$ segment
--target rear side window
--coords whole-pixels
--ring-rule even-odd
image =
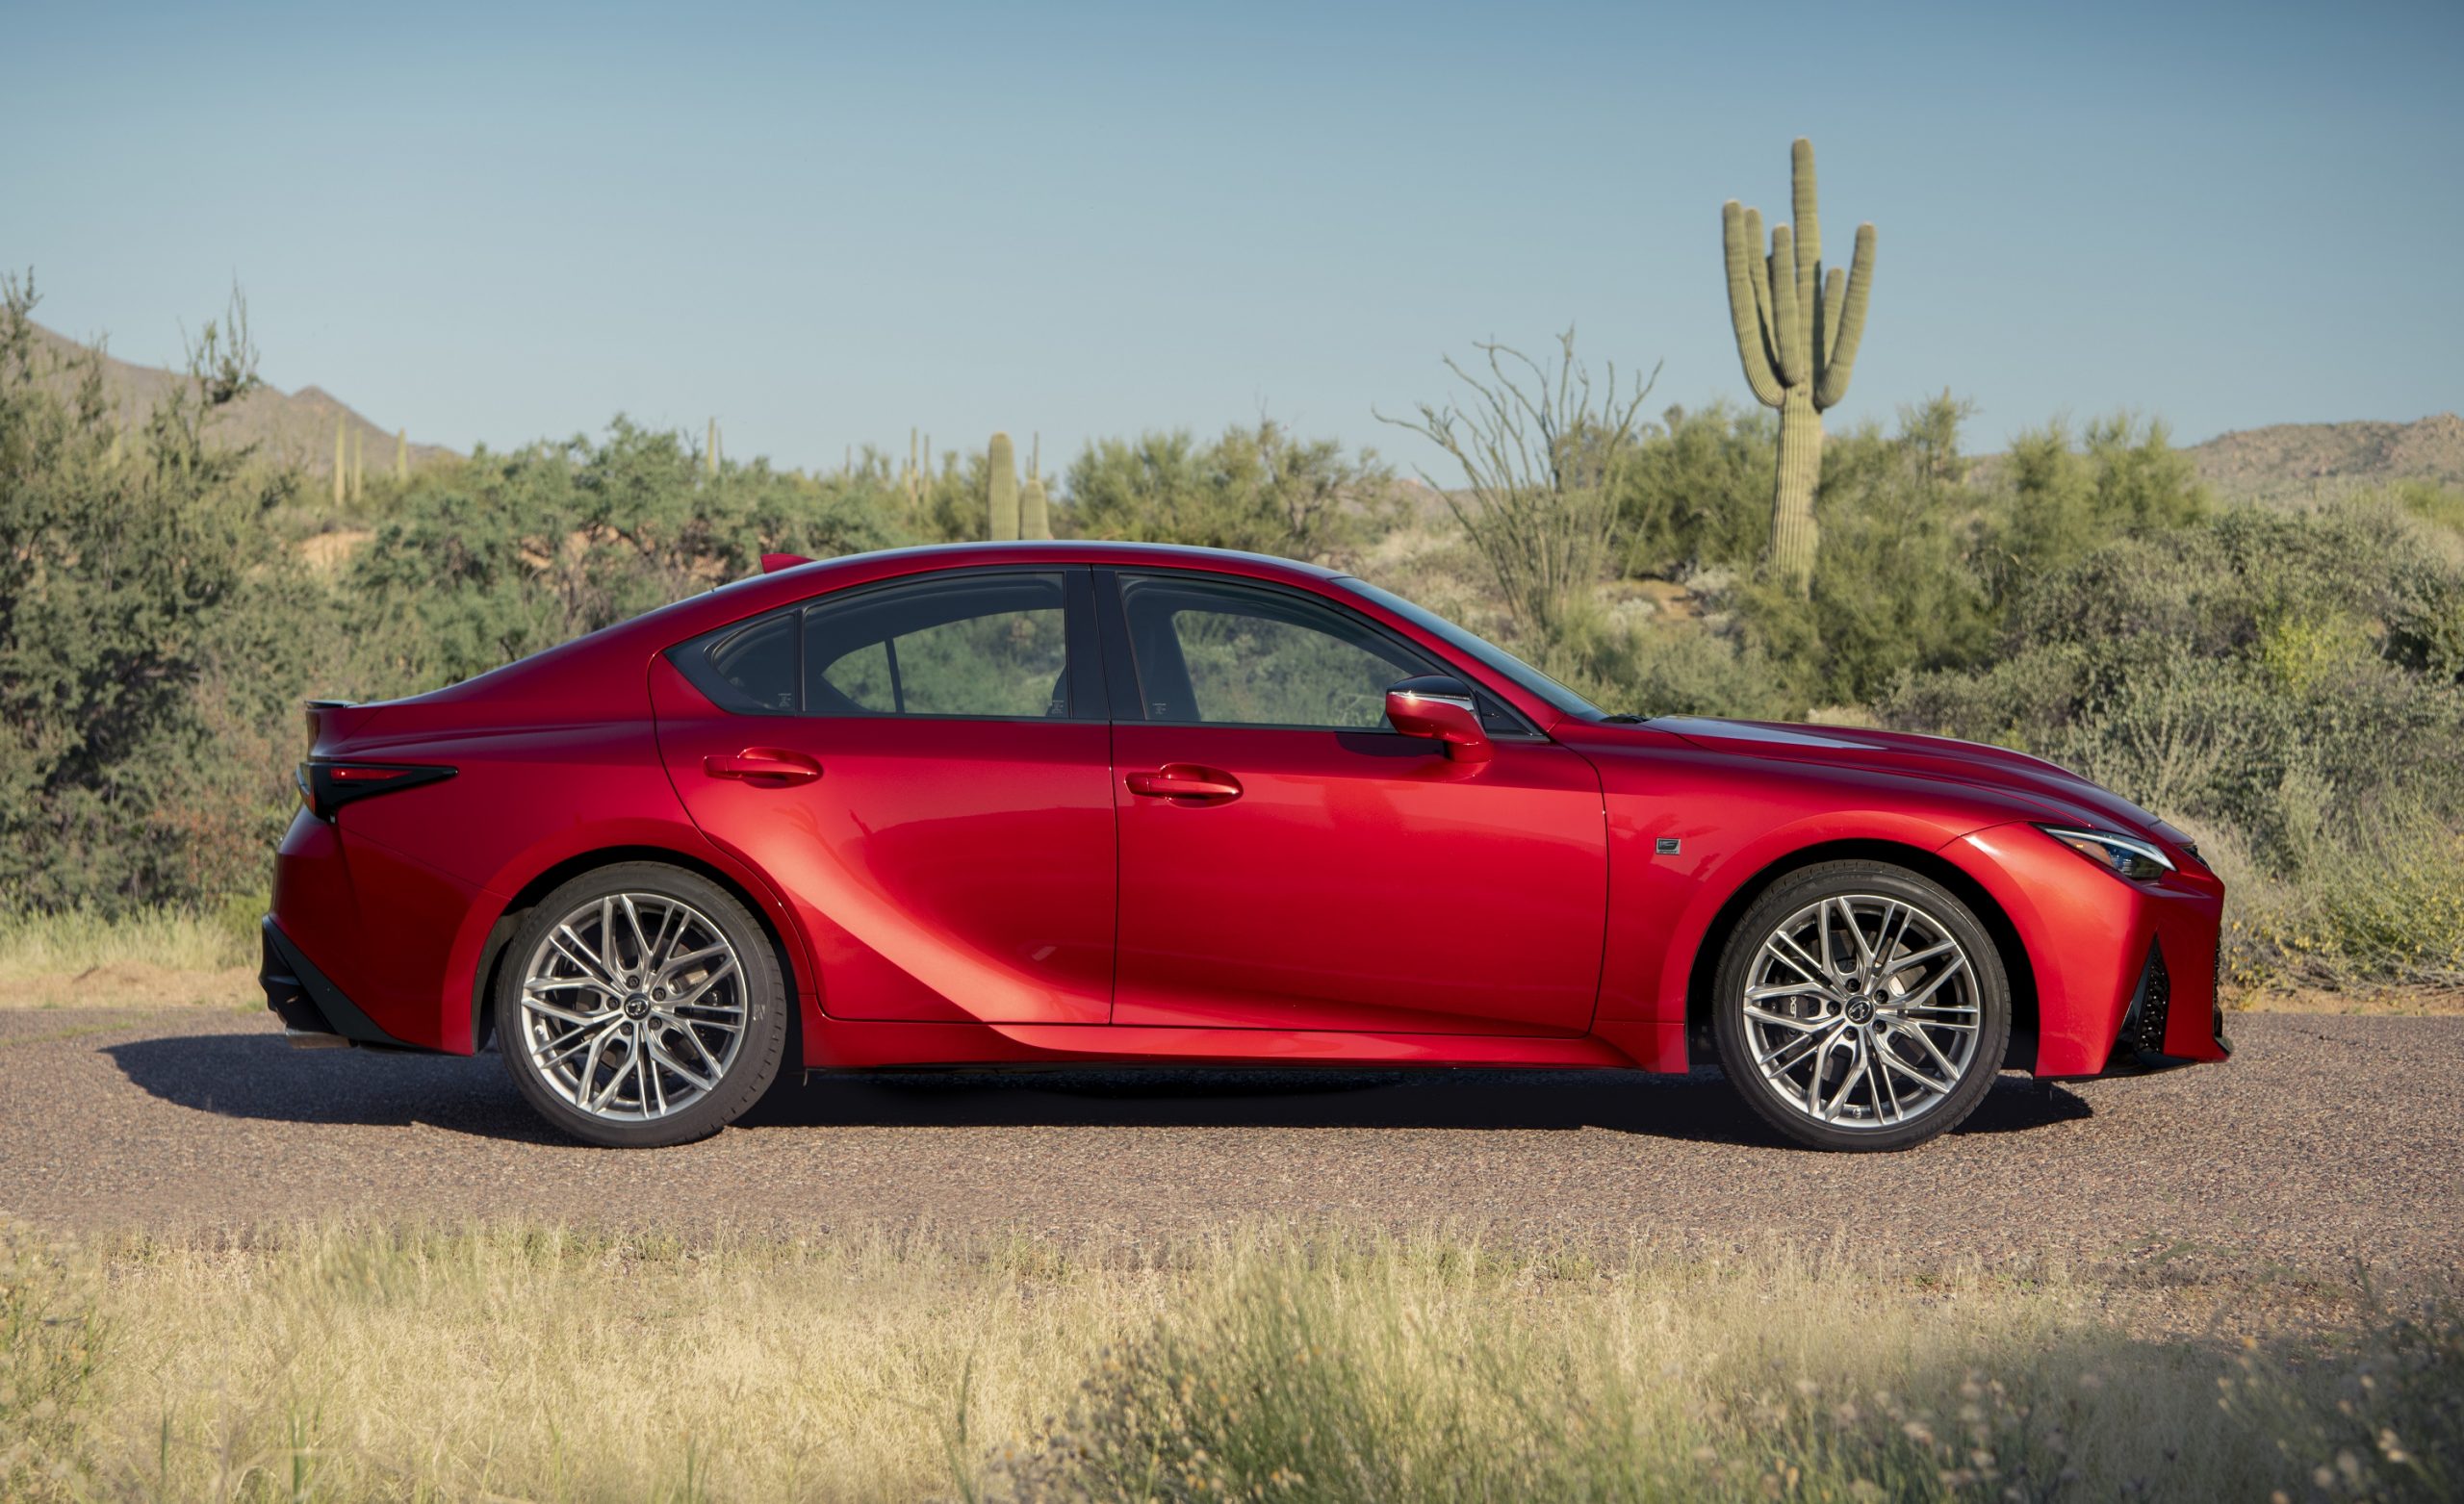
[[[694,676],[698,687],[723,708],[747,713],[792,713],[796,708],[797,646],[792,617],[775,616],[731,629],[710,642],[703,660],[707,673]]]
[[[885,714],[998,719],[1034,718],[1067,715],[1066,615],[1063,581],[1058,574],[1012,574],[936,580],[858,594],[842,601],[824,600],[804,613],[805,713],[815,715]]]
[[[1067,593],[1061,574],[1003,572],[965,575],[943,575],[853,591],[711,634],[670,650],[670,660],[719,707],[735,713],[822,716],[919,716],[988,719],[1065,717],[1070,711]]]

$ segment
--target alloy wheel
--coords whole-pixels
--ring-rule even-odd
[[[1873,894],[1826,896],[1791,913],[1764,937],[1747,968],[1742,1005],[1743,1036],[1755,1069],[1775,1099],[1811,1122],[1850,1133],[1890,1130],[1923,1117],[1949,1100],[1975,1066],[1984,1019],[1975,969],[1966,951],[1943,920],[1903,898]]]
[[[717,1089],[743,1045],[748,1018],[747,982],[734,945],[708,916],[673,896],[629,890],[593,898],[549,929],[526,959],[520,995],[520,1043],[539,1080],[566,1103],[597,1118],[627,1122],[652,1121],[682,1111]]]

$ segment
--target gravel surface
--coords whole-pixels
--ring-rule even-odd
[[[1131,1239],[1281,1219],[1485,1228],[1503,1235],[1748,1243],[1776,1233],[1928,1263],[1961,1256],[2041,1256],[2164,1280],[2220,1274],[2342,1278],[2361,1261],[2391,1285],[2453,1279],[2464,1242],[2464,1018],[2244,1015],[2230,1065],[2050,1089],[2008,1076],[1963,1130],[1907,1155],[1824,1156],[1784,1149],[1707,1075],[1672,1080],[1627,1073],[1089,1072],[816,1077],[783,1083],[748,1123],[704,1143],[646,1153],[589,1150],[552,1138],[520,1103],[499,1060],[288,1050],[270,1017],[214,1008],[134,1013],[0,1012],[0,1211],[76,1228],[227,1229],[325,1214],[530,1215],[590,1223],[796,1230],[887,1224]]]

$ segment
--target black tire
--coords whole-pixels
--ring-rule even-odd
[[[1807,1147],[1848,1152],[1894,1151],[1926,1142],[1964,1122],[1989,1090],[2006,1055],[2012,1015],[2010,985],[1998,950],[1972,909],[1945,887],[1914,872],[1873,860],[1842,860],[1812,865],[1780,879],[1746,910],[1725,946],[1716,975],[1712,1012],[1723,1071],[1749,1108],[1786,1136]],[[1903,944],[1864,926],[1889,924],[1894,905],[1914,912],[1900,921],[1902,940],[1923,920],[1938,937],[1958,945],[1935,963],[1952,974],[1937,982],[1923,960],[1887,973],[1877,959],[1859,969],[1858,956],[1917,956],[1929,946]],[[1761,998],[1749,1017],[1747,994],[1759,963],[1764,988],[1807,988],[1801,996]],[[1834,964],[1828,986],[1817,984],[1796,959],[1783,958],[1790,940],[1807,962]],[[1803,941],[1816,932],[1832,954],[1817,956]],[[1927,1093],[1926,1081],[1940,1082],[1951,1089]],[[1760,962],[1766,941],[1774,946],[1774,959]],[[1937,1058],[1959,1065],[1956,1073],[1938,1068]],[[1962,1060],[1959,1052],[1971,1036],[1974,1048]],[[1926,1102],[1912,1108],[1902,1090]],[[1836,1081],[1837,1101],[1825,1096]],[[1809,922],[1832,927],[1809,932]],[[1849,975],[1836,969],[1844,954]]]
[[[597,1146],[627,1148],[663,1147],[706,1137],[733,1122],[764,1096],[782,1069],[790,1036],[789,1002],[776,955],[766,932],[735,896],[699,874],[655,862],[624,862],[593,870],[563,883],[534,906],[503,952],[494,1001],[497,1040],[514,1083],[529,1105],[558,1131]],[[680,1024],[663,1012],[619,1016],[637,1002],[647,1009],[651,971],[637,972],[643,982],[621,1001],[602,992],[557,992],[548,999],[592,1017],[594,1030],[624,1038],[628,1053],[650,1032],[678,1048],[667,1058],[693,1063],[711,1083],[706,1089],[654,1064],[660,1052],[645,1048],[631,1090],[646,1106],[655,1101],[662,1114],[625,1119],[583,1109],[551,1082],[552,1049],[530,1030],[567,1028],[526,1007],[524,998],[530,960],[565,919],[600,901],[620,895],[643,896],[681,906],[661,916],[684,926],[701,920],[732,949],[742,1009],[741,1036],[729,1040],[718,1006],[703,1007]],[[700,1094],[668,1111],[667,1081]],[[688,1023],[698,1039],[721,1041],[717,1049],[695,1057],[686,1036]],[[673,1007],[692,1007],[680,985]],[[633,931],[619,928],[618,956]],[[589,969],[574,963],[575,988]],[[594,946],[583,946],[592,960],[601,959]],[[720,1063],[713,1074],[701,1061]],[[609,1107],[624,1109],[621,1095]]]

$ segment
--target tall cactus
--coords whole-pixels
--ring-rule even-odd
[[[1040,477],[1040,433],[1032,441],[1028,475],[1020,494],[1020,537],[1027,539],[1044,540],[1052,538],[1047,493]]]
[[[1016,540],[1020,535],[1020,511],[1017,480],[1013,442],[1005,431],[991,435],[988,454],[988,474],[989,538],[995,542]]]
[[[1803,596],[1810,588],[1817,544],[1812,503],[1819,473],[1823,433],[1820,414],[1845,396],[1863,328],[1870,292],[1875,231],[1871,222],[1859,226],[1850,268],[1822,268],[1813,156],[1810,140],[1799,137],[1792,145],[1792,195],[1795,223],[1774,226],[1767,259],[1759,254],[1763,233],[1760,213],[1730,199],[1722,211],[1731,316],[1744,372],[1756,399],[1780,410],[1780,434],[1770,552],[1771,573]]]
[[[347,465],[346,421],[343,414],[337,413],[331,493],[333,502],[338,505],[346,501],[347,495]]]
[[[1051,538],[1048,497],[1041,478],[1031,474],[1022,486],[1020,496],[1020,536],[1025,539],[1040,540]]]
[[[714,416],[707,421],[705,461],[705,475],[713,480],[719,475],[721,468],[720,446],[721,443],[720,430]]]
[[[394,478],[398,484],[407,482],[409,472],[406,428],[398,428],[396,451],[394,465]]]

